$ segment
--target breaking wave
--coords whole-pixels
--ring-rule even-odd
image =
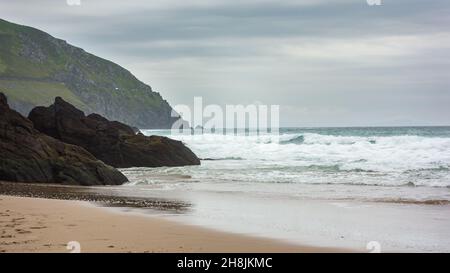
[[[399,134],[379,132],[375,134],[361,130],[357,134],[346,128],[334,130],[332,134],[308,130],[294,129],[276,134],[246,135],[222,134],[184,135],[169,135],[169,131],[157,133],[184,141],[202,160],[202,166],[173,169],[181,175],[189,175],[200,181],[227,181],[249,183],[275,183],[328,184],[399,186],[407,185],[421,187],[450,187],[450,134],[433,135],[430,129],[424,129],[424,134]],[[143,130],[145,134],[152,134],[156,132]],[[158,174],[158,168],[151,171]],[[421,132],[418,128],[413,132]]]

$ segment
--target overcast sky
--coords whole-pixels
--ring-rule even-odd
[[[70,6],[63,0],[0,0],[0,17],[13,22],[36,27],[96,55],[113,61],[128,69],[141,80],[150,85],[172,104],[193,104],[193,96],[202,96],[205,103],[218,104],[279,104],[281,124],[285,126],[366,126],[389,125],[450,125],[450,0],[384,0],[382,6],[369,6],[365,0],[220,0],[173,1],[169,0],[81,0],[81,6]]]

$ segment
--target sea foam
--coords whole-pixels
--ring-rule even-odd
[[[253,183],[294,183],[317,184],[341,184],[398,186],[407,185],[435,187],[450,187],[450,135],[429,135],[429,129],[422,134],[413,134],[373,133],[362,132],[350,133],[344,129],[336,130],[331,134],[308,130],[297,129],[281,131],[281,134],[263,134],[259,135],[231,134],[170,135],[168,131],[144,131],[145,135],[156,134],[166,135],[184,142],[202,159],[202,166],[177,168],[168,171],[189,176],[200,181],[206,180]],[[150,170],[155,173],[167,171],[167,170]]]

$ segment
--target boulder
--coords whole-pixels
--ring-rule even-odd
[[[87,116],[81,111],[58,96],[50,107],[37,107],[32,110],[29,115],[29,119],[33,122],[36,129],[43,133],[65,142],[83,147],[97,158],[110,165],[118,168],[141,167],[179,166],[192,165],[199,165],[200,161],[196,155],[180,141],[173,140],[169,138],[160,136],[145,136],[140,133],[136,134],[136,130],[125,124],[115,121],[110,121],[103,117],[97,114],[91,114]]]
[[[97,159],[90,153],[83,148],[74,145],[68,144],[44,134],[35,129],[31,121],[9,107],[6,96],[0,92],[0,180],[6,181],[25,182],[34,182],[81,185],[120,185],[127,181],[127,178],[117,170]]]

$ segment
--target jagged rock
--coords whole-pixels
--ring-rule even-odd
[[[62,141],[83,147],[99,159],[112,166],[120,168],[135,167],[149,167],[172,166],[199,165],[200,161],[196,155],[180,141],[173,140],[166,137],[156,136],[147,137],[142,134],[136,134],[134,130],[129,126],[116,121],[110,121],[103,117],[97,114],[92,114],[85,116],[83,112],[79,110],[61,98],[57,97],[52,105],[48,107],[37,107],[32,110],[29,115],[29,119],[33,122],[36,129]]]
[[[22,182],[34,182],[68,184],[83,185],[120,185],[127,181],[127,178],[117,170],[110,166],[106,165],[84,149],[74,145],[64,143],[40,132],[34,128],[31,121],[9,107],[6,96],[0,92],[0,180]]]

